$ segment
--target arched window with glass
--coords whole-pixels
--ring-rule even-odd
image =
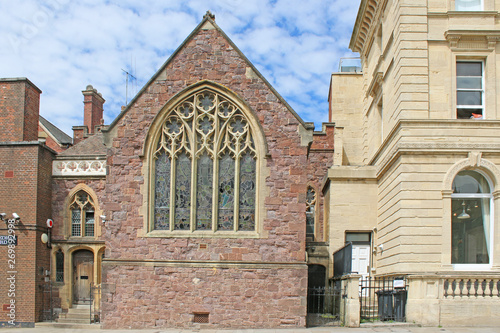
[[[465,170],[458,173],[454,179],[452,187],[452,255],[451,262],[455,265],[476,265],[478,264],[487,265],[491,263],[491,256],[493,233],[493,225],[492,221],[493,213],[493,202],[492,187],[486,176],[482,172],[470,170]]]
[[[310,185],[307,189],[306,198],[306,236],[308,240],[315,241],[315,223],[316,201],[316,192]]]
[[[161,129],[152,154],[152,192],[153,204],[151,208],[152,222],[150,226],[153,231],[188,232],[236,232],[256,230],[256,214],[257,166],[258,156],[252,128],[248,117],[236,103],[223,95],[210,89],[204,89],[190,95],[174,105],[161,125]]]
[[[71,236],[75,237],[94,236],[95,232],[95,206],[93,201],[89,194],[82,190],[76,193],[73,197],[72,201],[70,205],[71,223]]]

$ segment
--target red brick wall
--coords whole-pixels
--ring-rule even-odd
[[[114,266],[110,263],[105,263],[103,281],[116,288],[116,293],[108,293],[103,302],[104,317],[103,322],[105,328],[130,327],[190,327],[193,307],[208,300],[212,325],[227,327],[276,327],[282,325],[305,326],[307,270],[305,263],[305,193],[309,184],[315,184],[319,193],[319,185],[332,161],[333,152],[315,152],[308,157],[308,146],[301,146],[300,123],[260,78],[246,76],[247,64],[217,30],[202,30],[177,54],[167,67],[166,79],[153,82],[118,122],[113,130],[115,134],[108,159],[109,172],[103,209],[111,218],[107,225],[106,242],[106,258],[141,261],[145,259],[183,261],[187,267],[195,261],[228,261],[262,263],[268,268],[254,274],[263,278],[244,279],[247,269],[223,268],[217,279],[209,274],[215,269],[179,267],[165,273],[138,266]],[[252,108],[261,124],[270,155],[265,162],[271,173],[264,184],[269,188],[269,195],[265,199],[263,226],[269,237],[257,239],[229,239],[195,238],[183,239],[138,237],[137,232],[144,226],[144,217],[139,214],[143,199],[141,190],[144,180],[142,172],[143,161],[140,157],[151,121],[168,100],[190,85],[205,79],[214,81],[227,87],[240,96]],[[303,263],[288,269],[273,267],[274,262]],[[253,286],[247,296],[241,294],[249,284]],[[192,284],[198,279],[204,282],[203,286]]]
[[[0,145],[0,212],[5,212],[9,219],[14,211],[21,217],[21,222],[16,228],[16,234],[18,238],[18,244],[15,249],[16,289],[16,323],[24,325],[30,325],[39,320],[43,307],[40,287],[43,283],[43,269],[49,269],[49,251],[46,245],[41,243],[41,234],[46,230],[37,227],[43,226],[51,211],[51,188],[50,184],[52,153],[38,144],[27,144],[23,145]],[[0,245],[0,279],[5,282],[9,271],[7,254],[8,248]],[[0,293],[0,304],[6,304],[11,300],[8,296],[6,283],[2,283]],[[2,312],[1,322],[7,321],[6,312]],[[0,235],[7,235],[7,230],[0,230]]]
[[[11,80],[4,80],[0,81],[0,122],[3,128],[0,132],[0,142],[21,141],[32,141],[37,140],[38,135],[39,100],[41,91],[26,79],[15,79]]]

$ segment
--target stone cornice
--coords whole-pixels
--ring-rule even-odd
[[[349,47],[352,51],[362,53],[366,46],[370,41],[372,39],[375,28],[372,23],[377,22],[380,12],[380,5],[385,6],[387,0],[362,0],[360,4],[356,21],[354,26],[353,31],[350,42]]]
[[[449,42],[450,48],[454,50],[461,49],[486,49],[493,50],[495,47],[497,42],[500,41],[500,31],[496,30],[450,30],[445,32],[445,39]]]

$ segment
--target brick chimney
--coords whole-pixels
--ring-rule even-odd
[[[88,85],[84,91],[82,91],[84,98],[84,126],[74,126],[73,129],[73,143],[76,144],[96,132],[96,126],[99,126],[103,124],[103,105],[105,101],[101,94],[95,89],[94,89],[92,85]]]
[[[41,90],[26,78],[0,78],[0,119],[3,129],[0,133],[0,142],[27,141],[38,141],[38,135],[39,107]]]

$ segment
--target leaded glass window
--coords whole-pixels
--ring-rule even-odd
[[[81,190],[74,195],[72,202],[70,206],[71,218],[71,236],[75,237],[88,236],[95,236],[95,221],[94,204],[91,198],[85,191]]]
[[[193,94],[173,107],[163,123],[153,156],[154,160],[152,164],[154,184],[152,192],[154,199],[152,229],[157,230],[182,231],[254,231],[256,224],[255,212],[257,169],[257,155],[252,131],[248,118],[236,104],[218,93],[207,89]]]
[[[61,249],[60,249],[55,253],[56,265],[56,282],[64,282],[64,255]]]
[[[315,190],[311,187],[308,187],[306,195],[306,237],[309,238],[314,241],[315,233],[315,222],[316,200],[316,194]]]

